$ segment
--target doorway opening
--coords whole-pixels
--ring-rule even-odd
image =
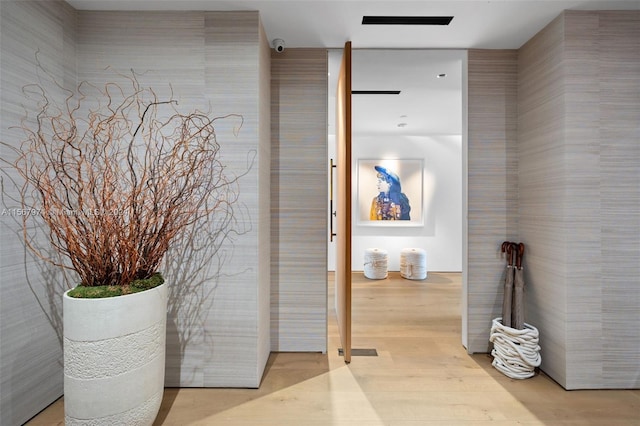
[[[466,149],[466,64],[467,52],[462,50],[396,49],[354,49],[352,57],[352,212],[352,272],[363,272],[365,250],[375,247],[388,251],[388,271],[400,272],[400,253],[403,248],[416,247],[426,250],[428,271],[460,274],[461,288],[460,306],[462,343],[466,347],[466,222]],[[383,166],[412,167],[419,163],[420,179],[408,179],[402,191],[410,192],[413,216],[407,221],[375,221],[369,216],[372,199],[376,195],[375,184],[364,182],[373,175],[369,169],[379,163]],[[335,80],[342,56],[342,49],[329,50],[328,161],[335,158]],[[328,240],[328,271],[335,271],[335,243]],[[340,209],[334,202],[333,211]]]

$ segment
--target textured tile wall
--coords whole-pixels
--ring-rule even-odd
[[[564,365],[569,357],[576,361],[569,372],[571,386],[612,387],[638,387],[640,240],[639,151],[638,12],[620,12],[588,12],[551,25],[520,52],[520,77],[516,76],[516,52],[469,51],[469,351],[486,352],[489,320],[499,313],[503,264],[497,246],[505,239],[527,239],[528,320],[543,329],[545,370],[562,383],[567,381]],[[32,52],[40,48],[47,62],[64,83],[75,84],[76,62],[81,76],[94,77],[115,59],[124,59],[122,68],[161,69],[144,77],[150,82],[164,83],[166,76],[175,76],[183,100],[214,105],[214,112],[236,112],[243,99],[253,103],[244,119],[250,116],[237,144],[247,148],[246,133],[262,135],[264,105],[257,103],[255,93],[263,93],[264,39],[256,29],[257,17],[237,17],[255,30],[246,40],[238,28],[227,27],[229,45],[210,50],[207,42],[215,17],[190,13],[167,16],[161,14],[120,16],[106,14],[94,22],[98,36],[80,19],[81,37],[75,34],[76,13],[61,2],[1,2],[2,27],[1,74],[2,139],[15,137],[6,124],[19,116],[17,88],[35,78]],[[48,318],[37,304],[36,297],[48,306],[48,295],[41,290],[31,291],[22,279],[25,269],[35,283],[43,272],[34,261],[26,262],[8,217],[2,217],[0,340],[1,423],[21,423],[60,394],[62,378],[60,346],[55,334],[55,315]],[[241,329],[257,319],[246,304],[264,305],[265,282],[253,270],[267,271],[262,260],[237,275],[221,274],[234,290],[226,294],[228,310],[241,316],[237,323],[221,322],[217,334],[238,336],[237,347],[254,339],[269,340]],[[293,257],[283,279],[279,261],[270,277],[289,294],[270,307],[272,348],[297,351],[300,333],[294,322],[310,318],[294,308],[296,301],[309,300],[309,294],[300,297],[293,274],[299,275]],[[206,374],[196,366],[212,354],[202,343],[211,336],[204,322],[194,325],[187,347],[174,351],[173,368],[166,373],[176,381],[197,387],[216,374]],[[280,158],[314,157],[315,150],[298,152],[296,120],[292,119],[290,145],[274,147],[273,167],[282,166]],[[297,254],[297,240],[279,241],[295,234],[274,221],[271,226],[272,246],[281,251],[274,258]],[[302,283],[319,302],[326,303],[323,269],[316,264],[314,278]],[[205,81],[230,68],[241,73],[234,81],[205,94]],[[324,336],[305,339],[304,347],[326,347],[323,312],[308,323]],[[278,190],[290,172],[270,176],[274,193],[271,211],[281,214]],[[577,244],[566,242],[569,216],[577,212],[587,219],[569,229],[578,232]],[[264,167],[246,194],[263,194]],[[252,372],[241,376],[245,385],[260,377],[262,369],[254,363]],[[518,147],[514,147],[516,86],[519,94]],[[265,357],[263,348],[243,355],[245,365]],[[255,246],[263,250],[265,238],[250,234],[235,249],[244,252],[251,237],[261,240]],[[284,56],[280,70],[275,63],[271,90],[278,90],[277,73],[286,73]],[[229,161],[241,171],[248,157],[229,154]],[[271,115],[297,117],[300,112],[288,107]],[[572,49],[562,58],[565,24]],[[593,57],[593,32],[597,21],[598,58]],[[562,86],[567,72],[577,73],[578,81]],[[564,117],[565,91],[571,91],[566,109],[575,108],[569,118]],[[583,337],[566,339],[567,329],[585,332]],[[321,174],[317,180],[326,183],[326,167],[313,164]],[[551,142],[567,135],[573,139],[565,145]],[[247,84],[242,76],[254,72],[255,84]],[[318,207],[318,221],[325,221],[325,205]],[[230,63],[218,62],[222,53],[234,56]],[[567,164],[578,167],[580,174],[571,177]],[[232,98],[239,103],[228,102],[233,88],[244,92]],[[296,218],[291,229],[309,229]],[[597,201],[584,201],[594,195],[595,181],[599,186]],[[76,55],[76,40],[83,44],[83,55]],[[594,349],[593,337],[601,336],[602,346]],[[20,327],[34,330],[26,341]],[[110,48],[113,41],[122,44],[115,54]],[[242,287],[247,280],[259,282],[256,287]],[[281,198],[292,199],[298,195],[293,190]],[[247,205],[246,215],[255,214],[255,207]],[[247,291],[246,297],[232,294],[235,290]],[[586,216],[595,211],[599,223]],[[215,100],[226,99],[221,111]],[[181,345],[174,328],[174,345]],[[279,297],[279,290],[273,289],[270,297]],[[215,299],[225,292],[215,288]],[[239,47],[247,56],[235,56]],[[315,76],[319,61],[310,68]],[[259,156],[265,153],[264,145],[259,145]],[[242,43],[254,43],[253,51]],[[575,267],[587,268],[575,275]],[[576,125],[565,129],[565,121]],[[324,163],[324,151],[317,156]],[[261,207],[265,198],[257,195]]]
[[[264,63],[266,41],[261,35],[257,12],[238,13],[170,12],[97,12],[81,11],[79,15],[78,46],[78,78],[95,82],[118,81],[115,72],[127,73],[131,69],[135,70],[142,85],[153,87],[159,96],[168,96],[172,90],[182,111],[204,110],[216,117],[232,114],[242,114],[242,127],[236,132],[241,120],[235,117],[217,121],[216,138],[221,144],[221,158],[228,176],[239,176],[239,197],[234,216],[234,228],[238,233],[223,242],[211,240],[208,254],[177,250],[169,254],[165,272],[171,291],[168,324],[166,382],[168,386],[226,386],[255,387],[259,385],[269,348],[268,312],[269,284],[269,217],[261,212],[268,209],[269,192],[269,143],[268,124],[269,116],[268,103],[260,102],[260,94],[268,97],[269,75],[268,62]],[[211,238],[211,229],[203,229],[200,238]]]
[[[602,366],[603,386],[609,387],[640,388],[640,12],[599,12],[599,70],[600,92],[599,102],[600,114],[600,184],[602,300],[602,317],[603,343]]]
[[[327,257],[326,250],[327,228],[327,183],[328,175],[327,150],[327,49],[287,49],[282,53],[272,53],[272,138],[273,142],[272,169],[272,266],[271,335],[272,351],[326,351],[327,319]]]
[[[63,374],[62,369],[61,312],[62,292],[66,289],[63,278],[58,271],[36,260],[26,252],[20,235],[21,217],[14,213],[18,203],[10,199],[17,194],[10,181],[12,176],[3,165],[1,174],[6,192],[0,207],[0,424],[12,425],[21,424],[59,397],[62,393]],[[35,52],[39,50],[41,64],[61,83],[75,85],[76,12],[62,1],[1,1],[0,6],[0,141],[17,146],[23,134],[12,127],[20,124],[25,111],[23,106],[30,105],[21,91],[24,85],[38,82]],[[64,99],[62,93],[44,75],[42,81],[57,102]],[[0,155],[5,161],[11,158],[10,151],[2,146]],[[44,281],[49,281],[51,285],[46,287]]]
[[[526,265],[528,320],[540,329],[544,371],[568,389],[609,388],[637,388],[640,384],[640,215],[640,131],[640,12],[587,12],[567,11],[521,48],[518,102],[519,182],[521,238],[530,246]]]
[[[500,246],[504,240],[517,241],[517,205],[518,169],[516,135],[517,111],[517,52],[512,50],[470,50],[468,56],[468,254],[467,275],[468,301],[467,326],[468,333],[467,348],[469,352],[487,352],[489,348],[489,335],[492,318],[499,317],[501,312],[505,262],[500,253]]]
[[[78,61],[78,79],[95,83],[116,81],[115,72],[125,73],[134,69],[143,87],[152,87],[162,99],[170,95],[171,84],[184,112],[205,104],[204,16],[196,13],[169,14],[165,13],[94,12],[80,11],[79,16]],[[187,282],[177,272],[177,268],[166,268],[163,272],[169,285],[170,296],[167,332],[166,381],[168,385],[204,386],[204,349],[196,346],[203,345],[205,326],[203,316],[198,308],[186,309],[187,306],[199,305],[210,306],[210,300],[196,300],[175,290],[178,286],[186,288]],[[180,259],[187,269],[191,261],[187,259]],[[192,321],[195,316],[199,321]]]
[[[570,302],[567,298],[566,281],[569,273],[566,222],[567,194],[565,190],[567,175],[565,164],[566,153],[564,121],[565,111],[563,52],[562,42],[564,31],[564,19],[558,18],[520,49],[519,66],[518,108],[519,112],[518,129],[520,228],[521,239],[527,246],[525,255],[526,303],[526,321],[541,330],[543,369],[563,385],[566,380],[566,366],[568,361],[567,332],[569,325],[566,321]]]
[[[272,150],[271,127],[271,48],[262,24],[259,22],[259,68],[258,111],[259,123],[258,129],[259,145],[259,189],[258,193],[259,215],[258,251],[259,255],[258,284],[258,346],[257,372],[256,376],[261,379],[271,351],[271,285],[272,281],[271,270],[272,247],[271,242],[271,227],[273,223],[271,212],[271,206],[273,195],[271,188],[271,154]]]
[[[264,366],[257,365],[262,355],[258,343],[263,337],[258,333],[268,333],[268,328],[260,327],[265,289],[261,287],[269,277],[260,274],[265,257],[269,257],[269,252],[260,252],[260,233],[269,231],[269,224],[260,223],[261,216],[260,207],[263,187],[269,193],[269,180],[263,181],[269,173],[261,168],[270,163],[268,159],[260,156],[269,154],[260,143],[260,101],[259,97],[262,78],[260,68],[260,38],[259,17],[257,12],[206,13],[205,29],[206,69],[206,96],[217,115],[240,113],[245,119],[237,139],[232,139],[231,132],[227,133],[223,158],[230,167],[229,171],[240,174],[252,163],[250,168],[240,182],[240,202],[244,207],[246,216],[236,218],[245,222],[245,233],[237,239],[224,263],[215,294],[211,312],[205,320],[204,379],[205,386],[227,386],[258,387]]]

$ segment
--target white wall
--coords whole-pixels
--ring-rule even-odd
[[[416,247],[425,249],[427,253],[427,267],[429,271],[462,271],[462,135],[416,136],[398,136],[390,145],[388,136],[362,136],[354,135],[352,148],[354,177],[353,175],[354,212],[352,234],[352,260],[353,270],[363,270],[364,252],[367,248],[374,247],[386,249],[389,253],[388,266],[389,271],[399,271],[400,252],[403,248]],[[422,206],[423,226],[370,226],[358,224],[357,193],[357,159],[377,159],[422,159],[424,165]],[[330,242],[329,247],[329,270],[335,270],[335,253]],[[330,140],[330,158],[335,157],[332,151],[333,145]],[[366,194],[368,200],[377,194]]]
[[[388,250],[388,269],[398,272],[400,264],[400,251],[406,247],[416,247],[425,249],[427,253],[427,269],[433,271],[461,271],[462,237],[462,188],[461,135],[450,136],[425,136],[399,137],[390,145],[388,137],[353,137],[354,173],[357,173],[357,159],[422,159],[424,164],[422,206],[423,226],[397,226],[396,222],[387,226],[369,226],[360,224],[357,217],[353,217],[352,264],[354,270],[363,270],[364,250],[370,247],[378,247]],[[418,210],[419,197],[409,197],[412,204],[412,213]],[[371,198],[378,194],[366,194],[361,197],[366,199],[364,203],[369,205]],[[357,194],[357,180],[354,175],[353,184],[353,194]],[[409,189],[403,181],[403,192],[408,193]],[[354,208],[354,214],[358,215],[358,208]]]

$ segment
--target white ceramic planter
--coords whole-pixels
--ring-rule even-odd
[[[66,425],[152,425],[161,404],[164,388],[166,324],[167,288],[167,284],[139,293],[119,297],[96,299],[83,299],[71,298],[65,293],[63,297],[64,350],[64,401]]]

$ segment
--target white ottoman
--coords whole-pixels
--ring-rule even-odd
[[[426,254],[425,249],[415,248],[406,248],[401,250],[400,267],[401,276],[406,279],[419,280],[426,279],[427,275]]]
[[[385,279],[388,274],[388,254],[386,250],[375,248],[370,248],[365,250],[364,261],[364,274],[366,278],[373,279]]]

